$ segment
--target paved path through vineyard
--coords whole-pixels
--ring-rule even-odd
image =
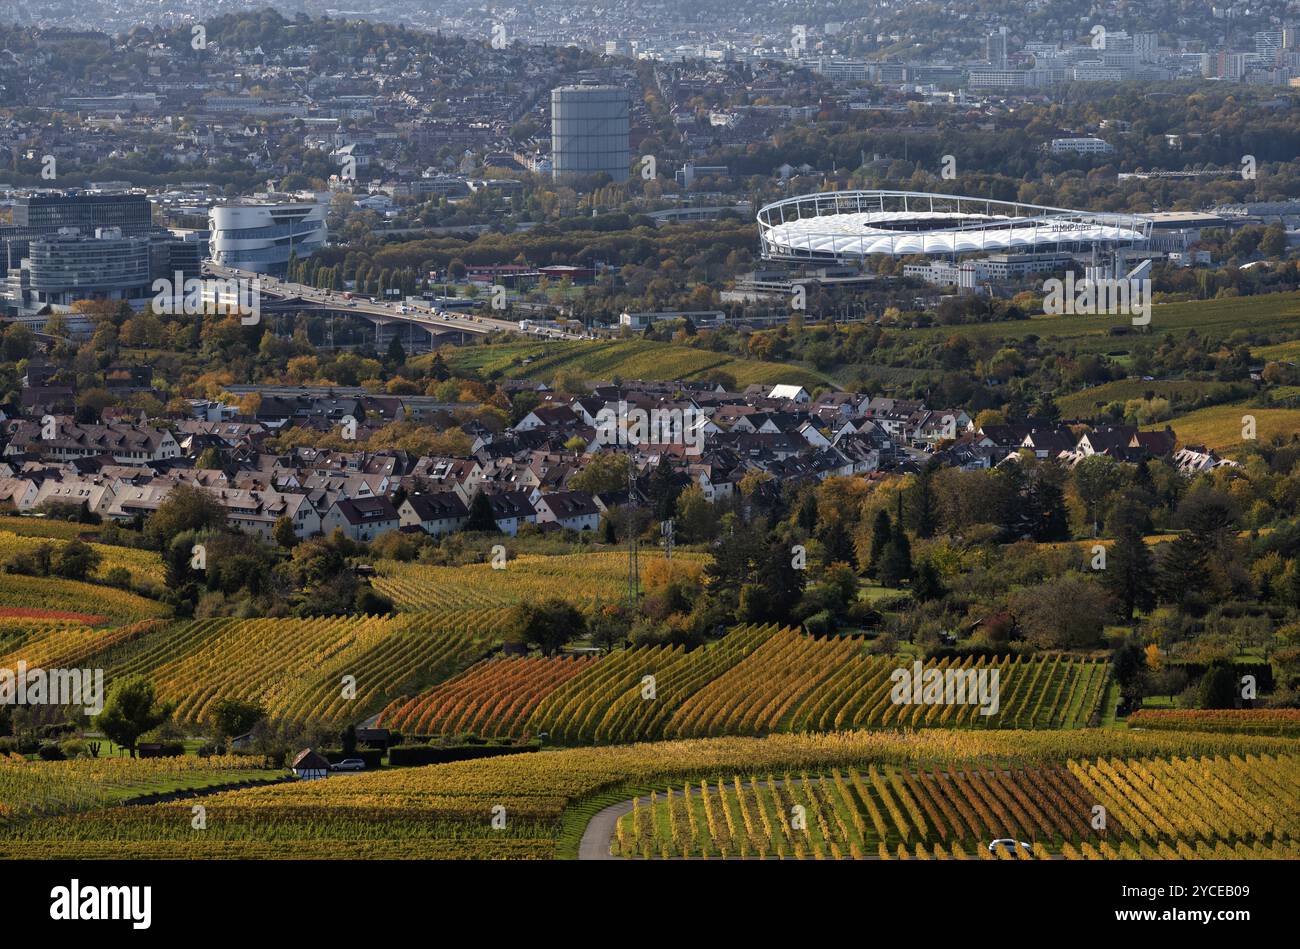
[[[623,859],[613,856],[611,846],[616,830],[617,821],[633,809],[634,801],[639,800],[642,804],[649,805],[649,796],[643,796],[608,806],[597,812],[589,822],[580,841],[578,853],[579,860],[606,860]],[[784,786],[786,780],[770,781],[764,780],[757,783],[764,788]],[[747,790],[754,787],[754,781],[744,781],[741,787]],[[701,792],[699,786],[691,786],[691,794],[698,797]],[[827,779],[819,777],[810,777],[809,782],[818,783]],[[874,860],[880,859],[878,855],[866,855],[863,859]]]

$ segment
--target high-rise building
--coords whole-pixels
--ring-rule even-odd
[[[213,207],[210,211],[209,244],[212,260],[220,266],[271,274],[284,274],[291,256],[303,260],[325,245],[327,234],[325,205],[314,202],[268,200],[239,201]]]
[[[1140,62],[1155,62],[1159,57],[1159,38],[1157,33],[1148,31],[1135,33],[1133,37],[1133,48]]]
[[[628,180],[630,164],[630,99],[627,91],[621,87],[609,85],[581,84],[560,87],[552,90],[552,172],[555,179],[568,178],[606,173],[614,183]]]
[[[1004,25],[997,32],[989,34],[986,39],[986,59],[991,66],[999,70],[1006,70],[1008,62],[1007,29]]]
[[[74,228],[88,236],[97,228],[118,228],[127,236],[146,234],[151,230],[151,206],[145,193],[92,193],[75,191],[28,194],[17,197],[13,207],[12,224],[14,228],[26,230],[29,237],[44,234],[56,234],[63,229]]]
[[[1255,52],[1263,57],[1267,63],[1272,63],[1279,52],[1285,48],[1286,36],[1283,30],[1263,31],[1254,33],[1254,44]]]

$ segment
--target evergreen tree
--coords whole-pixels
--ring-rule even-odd
[[[391,367],[396,368],[403,366],[406,361],[407,355],[398,335],[395,333],[389,345],[386,355],[386,360]]]
[[[1032,533],[1035,541],[1046,542],[1067,540],[1070,536],[1069,524],[1063,491],[1056,481],[1040,473],[1029,488],[1029,507],[1032,517]]]
[[[428,375],[439,382],[446,381],[451,375],[450,371],[446,365],[441,353],[435,353],[429,365]]]
[[[470,532],[495,532],[499,530],[494,517],[490,500],[486,492],[480,491],[470,504],[469,515],[463,530]]]
[[[867,575],[874,578],[878,576],[879,565],[890,542],[892,535],[891,519],[887,511],[881,509],[877,514],[873,522],[872,537],[869,560],[866,570]]]
[[[1237,704],[1238,690],[1238,678],[1233,668],[1225,663],[1216,663],[1207,670],[1198,685],[1197,692],[1198,707],[1206,709],[1223,709],[1234,708]]]
[[[1188,535],[1180,535],[1164,545],[1157,573],[1156,589],[1162,602],[1175,604],[1179,609],[1192,610],[1200,601],[1199,591],[1205,580],[1207,563],[1205,552],[1196,539]]]
[[[894,524],[890,540],[878,565],[879,580],[883,586],[894,588],[901,586],[902,582],[913,577],[913,567],[910,543],[900,517]]]
[[[914,512],[915,530],[917,537],[923,539],[932,537],[937,530],[939,520],[933,484],[934,474],[938,467],[938,463],[932,459],[921,471],[913,487],[911,505]]]
[[[790,545],[779,539],[773,539],[768,545],[764,556],[758,567],[756,582],[769,594],[771,618],[775,622],[784,623],[789,620],[791,608],[802,598],[806,579],[805,571],[795,568]]]
[[[917,566],[911,590],[912,595],[918,602],[926,602],[942,598],[946,592],[937,569],[931,560],[926,558]]]
[[[746,524],[740,524],[733,530],[723,535],[713,550],[713,561],[705,567],[705,578],[711,589],[724,596],[736,596],[743,585],[752,581],[756,556],[760,549],[758,536],[752,527]]]
[[[812,533],[816,528],[818,516],[818,507],[815,492],[807,491],[801,500],[797,513],[797,525],[807,533]]]
[[[1124,617],[1131,620],[1136,609],[1147,613],[1154,608],[1156,601],[1154,559],[1136,525],[1127,525],[1107,552],[1106,568],[1102,577],[1103,584],[1119,603]]]
[[[857,568],[856,552],[851,537],[841,521],[837,518],[827,525],[823,530],[819,538],[822,544],[823,552],[822,560],[825,567],[837,562],[848,564],[855,572]]]
[[[663,456],[655,467],[647,488],[647,495],[652,503],[656,520],[663,521],[675,517],[676,501],[681,489],[674,476],[671,465]]]

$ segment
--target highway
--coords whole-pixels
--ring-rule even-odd
[[[343,292],[327,291],[296,283],[290,283],[268,275],[219,266],[209,261],[204,263],[204,272],[210,276],[226,279],[259,279],[262,295],[282,298],[297,298],[339,311],[383,318],[390,321],[415,324],[434,332],[453,330],[481,334],[497,331],[511,331],[550,340],[577,340],[583,338],[582,334],[533,326],[527,331],[520,331],[519,321],[498,317],[434,309],[427,304],[420,306],[410,304],[376,302],[360,294],[348,300]]]

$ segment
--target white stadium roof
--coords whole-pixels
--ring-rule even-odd
[[[846,259],[876,255],[950,255],[968,252],[1044,251],[1066,247],[1132,246],[1148,239],[1151,221],[1136,215],[1075,211],[987,199],[913,192],[855,191],[804,195],[767,205],[758,212],[764,257],[775,259]]]

